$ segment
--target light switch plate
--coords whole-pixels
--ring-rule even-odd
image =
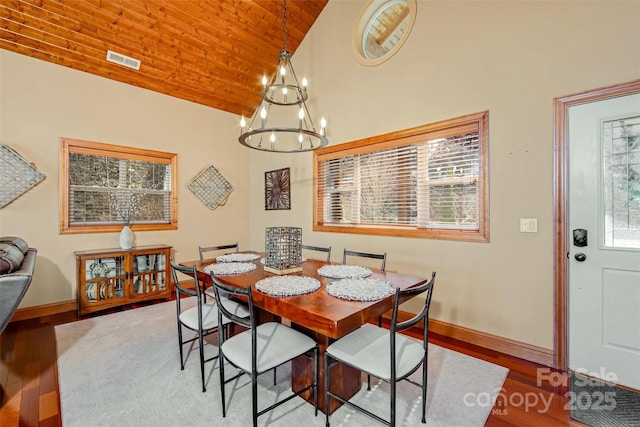
[[[536,233],[537,231],[537,218],[521,218],[520,221],[520,232],[527,233]]]

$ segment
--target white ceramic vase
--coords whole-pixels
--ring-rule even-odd
[[[131,249],[133,246],[134,235],[131,229],[128,225],[125,225],[121,231],[120,233],[119,240],[120,245],[121,249],[126,250]]]

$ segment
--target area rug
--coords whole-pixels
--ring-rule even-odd
[[[109,426],[207,426],[215,425],[246,426],[251,424],[251,395],[246,376],[227,386],[227,417],[222,419],[217,361],[207,364],[207,393],[202,393],[197,348],[189,354],[185,370],[180,371],[174,301],[55,326],[62,419],[64,427]],[[483,426],[508,373],[508,369],[431,344],[429,354],[427,410],[427,426]],[[313,406],[299,398],[295,398],[275,410],[260,417],[259,424],[273,426],[325,426],[324,413],[314,417]],[[418,387],[404,381],[398,384],[398,425],[420,426],[421,392]],[[290,371],[287,365],[277,369],[277,385],[273,387],[273,376],[268,373],[260,377],[259,407],[263,408],[290,391]],[[374,382],[369,392],[365,384],[354,400],[384,417],[388,416],[388,386],[385,382]],[[344,406],[331,415],[331,426],[371,426],[376,424],[373,420]],[[205,349],[210,354],[218,354],[212,339]]]

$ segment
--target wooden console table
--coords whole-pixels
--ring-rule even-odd
[[[163,245],[133,247],[129,250],[116,249],[90,250],[74,252],[76,259],[77,295],[78,314],[82,315],[113,307],[136,302],[162,298],[171,299],[171,275],[169,262],[171,246]]]

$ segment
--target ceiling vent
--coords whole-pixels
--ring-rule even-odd
[[[139,70],[142,61],[108,50],[106,59],[110,62],[116,63],[132,69]]]

